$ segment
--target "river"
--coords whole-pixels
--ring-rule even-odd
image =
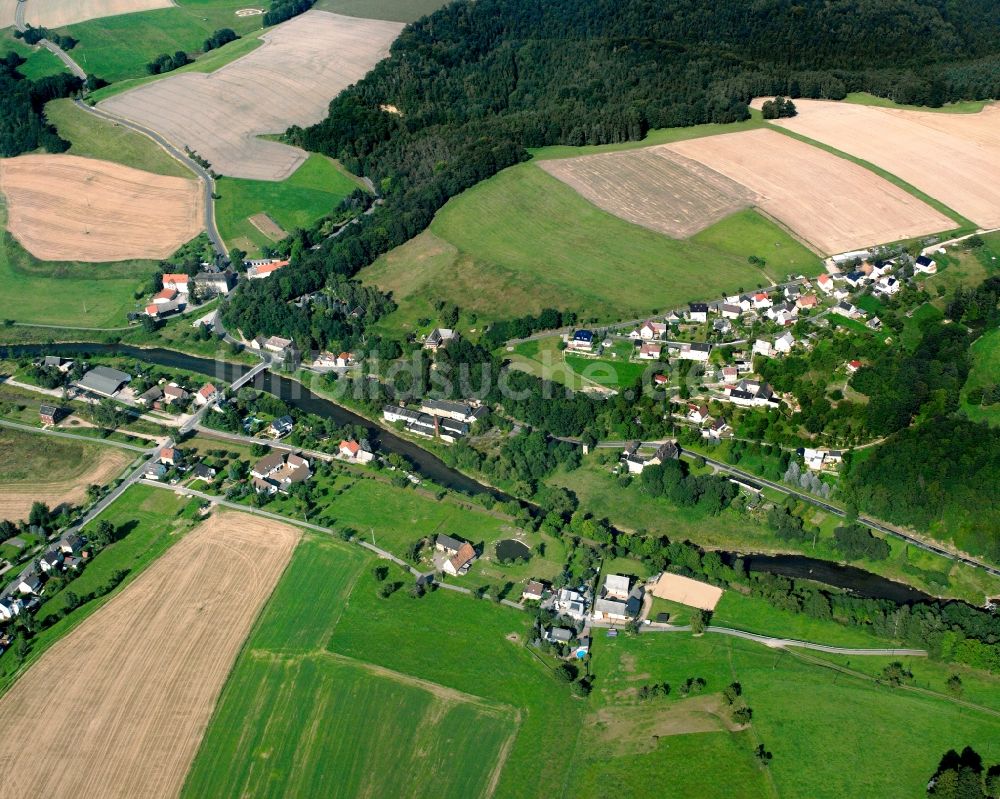
[[[510,500],[508,496],[449,467],[433,454],[327,399],[313,393],[298,381],[265,371],[254,380],[254,387],[278,396],[290,406],[305,412],[332,419],[338,424],[364,427],[371,441],[383,451],[402,455],[424,476],[445,487],[469,495],[489,494],[501,501]],[[860,596],[904,603],[918,602],[932,597],[907,585],[884,578],[859,568],[842,565],[801,555],[742,555],[738,553],[720,553],[729,564],[737,557],[742,557],[748,569],[794,578],[812,580],[848,590]],[[199,357],[167,349],[91,343],[67,343],[52,345],[0,345],[0,353],[5,350],[15,357],[51,354],[76,355],[88,353],[122,355],[162,366],[202,374],[230,384],[252,367]]]

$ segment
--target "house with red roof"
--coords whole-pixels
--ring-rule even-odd
[[[289,260],[281,260],[250,267],[247,271],[247,277],[250,279],[261,279],[266,278],[289,264]]]
[[[189,283],[190,279],[187,274],[179,273],[168,273],[162,275],[162,284],[164,289],[172,289],[180,293],[188,294],[189,290]]]
[[[210,403],[218,399],[220,395],[217,389],[210,383],[203,386],[197,393],[195,396],[195,404],[201,406]]]

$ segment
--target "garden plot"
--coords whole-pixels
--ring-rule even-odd
[[[985,228],[1000,227],[1000,106],[990,105],[977,114],[950,114],[875,107],[829,101],[795,100],[799,114],[794,118],[778,120],[774,123],[870,162],[890,172]]]
[[[300,534],[293,527],[242,514],[228,513],[211,518],[186,536],[124,590],[49,649],[0,700],[0,762],[7,794],[52,797],[174,797],[178,796],[221,689],[254,620],[284,570]]]
[[[0,161],[0,188],[8,207],[8,230],[31,254],[43,260],[106,262],[140,258],[166,258],[202,230],[204,220],[203,195],[197,181],[154,174],[110,162],[67,155],[26,155]]]
[[[190,72],[161,79],[102,101],[100,107],[158,131],[175,145],[190,148],[209,162],[219,175],[280,182],[291,175],[307,156],[301,149],[257,137],[284,132],[291,125],[305,126],[321,121],[333,96],[365,75],[388,52],[389,46],[403,26],[398,23],[352,18],[320,11],[309,11],[263,35],[263,46],[213,73]]]
[[[576,158],[542,161],[537,164],[547,172],[571,187],[596,206],[623,219],[675,238],[687,238],[727,216],[753,203],[754,194],[740,184],[697,162],[663,148],[647,148],[637,150],[589,155]]]
[[[738,182],[757,195],[757,206],[782,223],[802,239],[824,254],[832,254],[951,229],[954,222],[925,203],[864,167],[776,131],[761,129],[678,142],[660,147],[692,159]]]

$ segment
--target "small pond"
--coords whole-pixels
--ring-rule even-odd
[[[530,560],[532,553],[531,549],[521,541],[514,539],[506,539],[499,541],[496,545],[496,553],[497,557],[500,562],[519,559],[526,561]]]

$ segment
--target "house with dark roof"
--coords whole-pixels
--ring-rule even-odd
[[[689,310],[688,315],[691,322],[706,322],[708,313],[708,304],[701,302],[689,303]]]
[[[916,274],[921,274],[934,275],[937,271],[937,266],[936,261],[925,255],[921,255],[915,259],[914,272]]]
[[[55,405],[43,404],[39,408],[39,417],[41,422],[45,425],[52,425],[57,423],[64,413],[63,409]]]
[[[584,329],[580,329],[573,332],[567,343],[569,348],[576,350],[589,351],[593,349],[595,335],[591,330]]]
[[[104,366],[96,366],[87,371],[77,383],[78,388],[94,394],[105,397],[111,397],[118,393],[124,385],[131,381],[131,375],[119,370]]]
[[[448,343],[456,337],[455,331],[448,328],[434,328],[426,337],[423,345],[425,349],[435,351],[440,348],[446,347]]]
[[[287,493],[291,486],[309,479],[311,473],[308,460],[298,455],[279,452],[273,452],[258,461],[251,469],[251,482],[255,490],[259,493]]]
[[[201,480],[207,482],[213,480],[217,473],[217,470],[202,463],[200,463],[193,466],[190,471],[190,474],[193,480]]]
[[[435,549],[450,556],[456,555],[465,542],[445,534],[438,534],[435,540]]]
[[[273,420],[269,428],[269,433],[276,438],[280,438],[291,433],[294,427],[294,421],[291,416],[285,415]]]
[[[571,642],[575,636],[574,631],[563,627],[549,627],[545,634],[545,640],[553,643],[562,644],[567,644]]]

